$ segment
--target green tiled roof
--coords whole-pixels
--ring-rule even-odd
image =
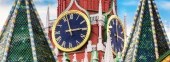
[[[126,62],[155,62],[157,58],[158,58],[162,55],[169,50],[170,44],[164,29],[162,21],[161,22],[160,17],[154,0],[141,0],[136,14],[132,31],[130,35],[129,40],[125,46],[125,53],[123,53],[123,60]]]
[[[38,18],[40,18],[36,10],[32,0],[15,0],[15,2],[13,6],[7,21],[6,20],[6,24],[5,24],[1,34],[0,35],[0,61],[5,62],[45,62],[55,62],[56,60],[56,56],[53,55],[55,55],[52,51],[52,46],[50,40],[49,40],[47,35],[44,31],[41,20]]]

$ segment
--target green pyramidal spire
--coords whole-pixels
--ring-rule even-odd
[[[45,29],[44,31],[42,24],[40,20],[37,12],[33,4],[33,1],[31,0],[15,0],[15,4],[13,6],[9,16],[0,35],[0,62],[55,62],[56,58],[55,54],[53,54],[52,46],[49,40],[48,39],[47,34],[44,33]]]
[[[129,40],[125,46],[125,50],[126,49],[123,55],[124,61],[125,62],[154,62],[162,55],[169,50],[170,44],[164,29],[162,21],[161,22],[160,17],[155,3],[154,0],[141,0],[137,12],[135,19],[135,22],[132,31],[130,35]]]

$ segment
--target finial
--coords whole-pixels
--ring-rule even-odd
[[[73,62],[77,62],[76,54],[73,55],[74,59],[73,57]]]
[[[124,17],[124,22],[125,32],[124,36],[125,34],[125,40],[127,37],[127,28],[126,30],[127,26],[126,28],[126,22],[127,14],[125,14]]]
[[[85,49],[84,58],[84,62],[88,62],[88,56],[87,49]]]
[[[98,11],[99,16],[99,20],[100,22],[103,18],[102,17],[102,0],[100,0],[99,3],[99,13]]]
[[[115,3],[115,2],[114,0],[112,4],[113,6],[112,5],[113,9],[112,7],[114,15],[117,15],[116,10],[115,6],[116,8]]]
[[[104,62],[114,62],[113,59],[113,55],[111,43],[111,39],[110,34],[112,32],[108,31],[107,37],[107,41],[106,46],[104,57]]]
[[[91,52],[92,50],[92,43],[90,39],[88,42],[87,48],[87,52]]]
[[[50,5],[48,4],[47,10],[46,21],[46,27],[45,27],[47,35],[49,35],[49,23],[50,17],[50,13],[49,9]]]

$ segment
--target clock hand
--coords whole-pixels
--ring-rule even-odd
[[[75,28],[77,29],[66,30],[66,32],[74,31],[83,30],[87,30],[87,28]]]
[[[72,31],[70,30],[72,30],[70,26],[70,24],[68,20],[69,19],[66,20],[69,28],[68,32],[69,30],[71,37],[72,35]]]
[[[124,39],[121,37],[117,35],[117,37],[123,41]]]
[[[117,26],[118,25],[116,21],[116,41],[118,41],[118,29],[117,29]],[[117,21],[117,20],[116,20]]]
[[[69,31],[73,32],[71,31],[77,31],[81,29],[79,28],[75,28],[77,29],[66,30],[66,32],[71,32]]]
[[[87,30],[87,28],[81,28],[81,30]]]
[[[118,39],[118,38],[122,40],[123,42],[124,39],[118,35],[116,34],[113,35]]]

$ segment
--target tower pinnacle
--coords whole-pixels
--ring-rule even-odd
[[[0,44],[4,42],[5,42],[3,46],[2,46],[3,48],[0,47],[1,52],[0,53],[0,61],[5,62],[45,62],[43,61],[50,62],[55,62],[56,60],[56,56],[54,56],[51,43],[49,39],[48,38],[47,34],[46,34],[40,19],[39,18],[38,13],[35,8],[33,2],[32,4],[32,0],[15,0],[15,4],[13,7],[8,20],[7,21],[7,22],[4,26],[4,30],[3,28],[2,33],[0,36]]]
[[[123,55],[124,59],[124,61],[131,62],[153,62],[157,59],[167,51],[169,50],[169,41],[166,34],[162,23],[160,19],[158,11],[155,3],[154,0],[141,0],[140,2],[140,6],[138,8],[137,13],[135,17],[135,22],[133,28],[133,29],[129,38],[129,41],[128,41],[125,53],[125,55]]]

